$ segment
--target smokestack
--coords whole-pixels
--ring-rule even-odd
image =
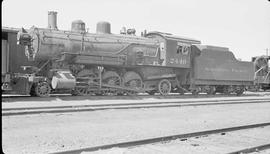
[[[48,28],[50,29],[57,30],[58,29],[57,26],[57,12],[53,11],[49,11],[48,14]]]

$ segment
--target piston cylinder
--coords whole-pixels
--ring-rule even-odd
[[[51,81],[51,85],[53,89],[72,89],[74,88],[76,84],[76,80],[74,76],[68,71],[59,71],[55,72],[53,77]]]

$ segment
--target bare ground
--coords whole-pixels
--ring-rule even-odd
[[[169,135],[199,131],[211,129],[242,125],[259,123],[270,122],[270,104],[266,103],[262,104],[246,104],[232,105],[210,106],[187,107],[173,108],[145,109],[123,110],[109,110],[103,111],[85,112],[58,114],[46,114],[2,117],[2,145],[4,152],[8,154],[25,153],[46,153],[99,145],[115,143],[154,137],[165,136]]]

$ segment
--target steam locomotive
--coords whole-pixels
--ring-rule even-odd
[[[134,95],[141,93],[168,95],[170,93],[178,93],[182,94],[189,92],[196,94],[202,92],[210,94],[215,94],[216,92],[229,94],[234,93],[241,95],[246,87],[254,85],[254,77],[258,72],[267,70],[266,65],[261,68],[254,67],[254,62],[238,61],[233,54],[228,48],[214,46],[204,45],[198,40],[155,31],[146,33],[145,31],[140,37],[135,35],[135,29],[127,29],[123,27],[119,34],[111,34],[110,22],[97,22],[96,33],[88,33],[85,29],[85,23],[80,20],[73,21],[71,25],[71,30],[66,31],[57,29],[57,12],[51,11],[48,14],[48,28],[41,28],[33,27],[29,29],[17,29],[2,27],[2,91],[6,93],[11,93],[28,94],[41,97],[48,96],[52,93],[71,93],[74,95]],[[269,83],[269,74],[264,80]],[[258,67],[262,65],[256,65]]]

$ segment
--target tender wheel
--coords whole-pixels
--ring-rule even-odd
[[[245,90],[243,87],[239,87],[238,89],[237,87],[236,94],[238,96],[242,95]]]
[[[213,86],[209,87],[209,88],[207,92],[208,95],[215,95],[216,93],[216,88]]]
[[[225,86],[223,87],[221,92],[226,95],[230,95],[234,90],[233,86]]]
[[[33,91],[29,94],[35,95],[33,96],[44,97],[48,97],[51,91],[51,90],[50,86],[48,82],[40,82],[38,83],[37,83],[33,85],[34,87],[34,91]]]
[[[164,79],[160,81],[158,85],[158,90],[161,95],[168,95],[171,91],[171,82],[169,80],[165,79]]]

